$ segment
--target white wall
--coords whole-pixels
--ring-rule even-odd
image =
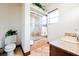
[[[54,24],[48,24],[48,37],[49,41],[53,40],[54,39],[59,39],[63,36],[65,32],[75,32],[76,28],[79,33],[79,4],[50,4],[52,5],[48,5],[50,6],[48,10],[52,10],[53,9],[58,8],[59,12],[59,19],[58,23]]]
[[[21,4],[12,4],[4,3],[6,4],[3,3],[1,4],[0,5],[0,47],[2,47],[2,44],[4,39],[5,31],[6,33],[9,29],[13,29],[14,31],[14,29],[18,31],[17,41],[17,45],[20,44],[21,34],[21,26],[22,28],[21,24],[22,18],[21,11],[22,7]]]
[[[30,4],[28,3],[21,5],[23,6],[22,9],[22,20],[23,18],[22,23],[22,37],[21,41],[22,45],[21,43],[24,53],[28,52],[30,49]]]

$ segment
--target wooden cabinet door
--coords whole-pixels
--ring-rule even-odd
[[[75,56],[75,55],[64,50],[59,48],[52,45],[50,45],[50,56]]]

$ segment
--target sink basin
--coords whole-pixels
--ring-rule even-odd
[[[79,41],[77,41],[77,37],[65,36],[61,38],[61,40],[73,43],[79,43]]]

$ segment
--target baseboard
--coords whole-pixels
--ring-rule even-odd
[[[25,53],[24,53],[23,49],[21,45],[19,45],[21,48],[23,55],[26,56],[30,55],[30,51],[29,51]]]
[[[25,53],[24,52],[24,56],[26,56],[30,55],[30,51],[29,51]]]
[[[21,47],[20,43],[19,45],[16,45],[16,49],[18,47]]]
[[[49,42],[46,43],[51,44]]]

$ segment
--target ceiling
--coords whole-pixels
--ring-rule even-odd
[[[40,4],[44,5],[47,12],[51,12],[50,11],[55,9],[61,6],[79,6],[79,3],[42,3]]]

